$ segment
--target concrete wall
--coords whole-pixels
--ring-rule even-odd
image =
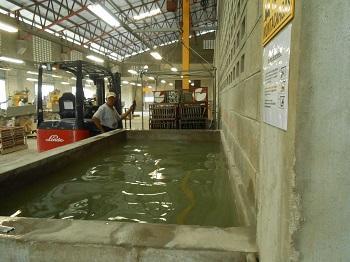
[[[32,32],[29,30],[27,33],[28,26],[15,24],[15,22],[10,18],[4,15],[0,14],[0,21],[4,21],[19,27],[19,33],[9,33],[4,31],[0,31],[1,38],[0,53],[3,56],[21,59],[25,61],[25,64],[20,65],[4,62],[0,62],[0,67],[10,68],[10,71],[2,71],[1,77],[4,77],[6,81],[6,96],[12,96],[17,91],[22,91],[25,89],[29,89],[29,101],[34,100],[35,94],[34,89],[35,83],[26,80],[26,78],[37,78],[37,76],[25,73],[28,71],[33,71],[37,72],[37,65],[34,65]],[[63,61],[62,53],[68,54],[68,59],[71,50],[78,50],[84,53],[84,51],[79,47],[70,43],[67,43],[62,40],[57,38],[53,38],[53,36],[47,33],[41,33],[41,38],[50,40],[51,46],[51,61]],[[51,84],[62,93],[72,91],[72,86],[75,86],[75,80],[70,79],[73,76],[62,71],[53,71],[54,74],[62,75],[62,78],[58,78],[44,77],[44,83]],[[20,39],[25,41],[27,49],[23,54],[18,54],[16,46],[17,42]],[[116,65],[116,63],[111,63],[110,61],[106,61],[104,65],[112,67]],[[85,88],[95,92],[95,86]],[[69,82],[69,85],[64,85],[60,82]],[[87,50],[85,50],[86,53],[94,53]]]
[[[350,179],[349,175],[350,165],[349,159],[350,151],[350,140],[349,136],[350,124],[350,108],[349,104],[350,96],[349,82],[350,62],[350,33],[349,29],[350,19],[350,1],[339,1],[331,2],[324,0],[309,0],[303,1],[300,40],[300,55],[304,62],[300,64],[299,87],[296,131],[296,157],[297,189],[301,196],[302,213],[304,222],[299,233],[296,238],[301,261],[349,261],[350,253],[350,210],[349,206],[350,194]]]
[[[10,68],[10,71],[3,71],[6,84],[6,96],[13,96],[18,91],[29,90],[29,102],[33,101],[35,97],[35,82],[28,81],[27,78],[32,78],[37,79],[37,75],[28,74],[27,71],[32,71],[37,72],[37,66],[34,66],[33,61],[33,45],[31,39],[27,40],[27,49],[22,55],[16,54],[16,41],[19,35],[1,32],[2,43],[1,46],[1,55],[21,59],[25,61],[25,65],[19,65],[2,62],[0,63],[2,67]],[[75,87],[75,80],[71,79],[72,75],[61,71],[53,71],[53,73],[62,76],[62,78],[53,78],[44,76],[44,83],[52,85],[57,89],[61,91],[61,94],[65,92],[71,92],[74,85]],[[61,61],[61,54],[62,46],[51,41],[52,55],[52,61]],[[95,91],[94,86],[86,88],[92,91]],[[68,82],[71,84],[67,85],[61,84],[61,82]]]
[[[240,1],[219,1],[219,26],[215,56],[215,63],[218,68],[218,90],[220,105],[221,128],[227,147],[237,194],[241,195],[242,205],[248,214],[251,204],[255,204],[256,219],[249,220],[249,214],[245,218],[245,223],[257,223],[257,240],[259,248],[260,261],[276,262],[287,261],[349,261],[350,210],[348,206],[350,190],[348,172],[350,165],[348,160],[350,141],[347,134],[350,127],[350,110],[348,104],[350,93],[348,86],[349,79],[350,59],[349,16],[350,2],[337,0],[337,4],[322,0],[295,1],[295,16],[292,22],[292,38],[289,79],[288,130],[284,131],[262,122],[262,52],[261,36],[262,22],[261,18],[262,0]],[[234,18],[237,11],[237,2],[243,3],[247,14],[246,29],[247,35],[237,48],[234,44],[238,28],[234,26]],[[232,73],[243,52],[245,52],[245,71],[237,76]]]
[[[267,124],[262,121],[262,25],[262,0],[256,0],[240,1],[225,1],[219,7],[220,24],[217,40],[217,47],[215,60],[218,68],[218,78],[220,109],[221,127],[228,147],[231,160],[233,182],[236,192],[241,200],[241,206],[244,215],[243,220],[246,224],[252,224],[257,226],[257,232],[260,260],[270,262],[293,261],[299,256],[294,248],[293,237],[299,222],[298,196],[295,192],[295,174],[294,170],[295,146],[296,94],[298,85],[299,45],[295,40],[292,45],[290,67],[289,96],[288,127],[287,132]],[[292,40],[298,39],[300,30],[300,11],[293,20],[292,35]],[[245,35],[241,36],[242,28],[242,21],[245,17],[246,24]],[[240,41],[237,45],[237,34],[240,30]],[[242,72],[242,57],[244,53],[244,71]],[[240,2],[240,8],[238,12],[238,2]],[[237,74],[237,66],[239,66],[239,73]],[[300,9],[299,2],[296,10]]]
[[[225,140],[228,145],[228,158],[230,159],[236,174],[234,179],[243,203],[242,208],[247,206],[254,207],[256,204],[256,191],[259,168],[260,124],[260,108],[261,60],[262,49],[259,43],[261,39],[261,13],[258,0],[241,0],[240,8],[238,11],[238,1],[222,1],[219,5],[219,29],[217,34],[215,60],[215,64],[217,68],[217,81],[220,104],[220,126],[223,131],[223,135]],[[252,225],[256,224],[256,208],[247,208],[244,220],[245,224]],[[241,64],[244,55],[244,68]],[[242,24],[245,20],[245,26],[242,30]]]

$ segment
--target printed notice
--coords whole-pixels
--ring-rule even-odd
[[[289,70],[291,35],[291,24],[289,24],[264,48],[263,57],[263,120],[264,122],[287,131],[288,107],[288,92]]]

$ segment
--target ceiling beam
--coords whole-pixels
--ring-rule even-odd
[[[140,37],[135,33],[134,33],[132,29],[122,21],[119,20],[121,19],[118,19],[122,27],[123,27],[138,40],[144,45],[148,48],[150,49],[154,48],[151,45],[146,42]],[[108,0],[106,1],[116,10],[121,13],[123,13],[123,10],[112,1]]]
[[[138,29],[132,30],[136,33],[140,33],[155,32],[179,32],[182,30],[178,28],[147,28],[149,29],[143,28],[145,29]],[[196,31],[216,30],[217,30],[217,26],[203,26],[201,27],[191,27],[191,30]]]

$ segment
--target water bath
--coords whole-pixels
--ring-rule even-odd
[[[224,154],[218,142],[205,142],[141,140],[123,142],[112,148],[108,148],[61,169],[49,177],[31,184],[20,191],[12,194],[5,198],[0,208],[0,215],[10,216],[15,213],[25,217],[73,219],[117,221],[125,222],[183,224],[226,227],[239,225],[235,215],[234,201],[228,187]]]
[[[220,144],[220,131],[159,130],[155,131],[115,131],[94,137],[36,155],[31,155],[21,160],[6,163],[0,167],[0,193],[2,201],[0,209],[8,215],[22,208],[22,212],[19,216],[29,216],[28,207],[39,206],[48,201],[52,207],[56,200],[55,196],[68,191],[76,196],[76,201],[71,199],[63,202],[61,211],[38,207],[32,215],[39,217],[55,217],[60,219],[44,218],[16,217],[0,216],[0,226],[14,227],[14,230],[6,234],[0,233],[0,261],[43,261],[49,257],[53,261],[96,261],[97,256],[99,261],[247,261],[245,257],[257,252],[254,227],[245,227],[241,223],[241,212],[235,213],[233,218],[229,216],[221,220],[223,214],[235,209],[235,204],[227,200],[228,194],[234,193],[231,175],[226,176],[229,169],[224,172],[223,179],[217,181],[210,179],[213,158],[221,158],[222,150],[207,145]],[[156,221],[163,213],[156,213],[154,208],[151,215],[138,214],[146,223],[135,223],[129,215],[108,214],[108,211],[120,213],[127,211],[125,203],[142,203],[141,196],[137,195],[140,186],[149,190],[160,190],[161,184],[151,189],[146,184],[165,182],[176,185],[164,191],[167,197],[166,201],[147,201],[171,203],[170,195],[182,199],[181,203],[176,209],[180,212],[169,214],[164,221]],[[81,201],[88,198],[77,191],[78,184],[71,187],[74,183],[83,183],[82,189],[89,188],[89,192],[109,177],[107,169],[113,169],[115,181],[111,180],[103,188],[122,186],[116,183],[121,176],[125,189],[123,194],[111,194],[111,198],[99,196],[92,190],[91,199]],[[180,176],[171,168],[178,163],[166,161],[165,156],[174,154],[167,143],[184,143],[187,155],[181,155],[177,162],[189,159],[192,155],[197,156],[198,148],[191,152],[191,144],[201,143],[202,161],[190,160],[180,169],[184,175]],[[107,212],[98,212],[99,206],[94,212],[100,216],[97,220],[86,220],[89,216],[94,198],[107,199],[113,205],[117,205],[117,209],[107,208]],[[56,175],[63,168],[72,169],[71,163],[83,161],[92,165],[83,169],[83,173],[76,177],[65,174]],[[118,155],[102,154],[105,148],[133,152],[134,158],[129,160],[124,154],[121,161]],[[155,140],[159,141],[159,150],[147,152],[153,157],[147,158],[141,146]],[[158,169],[148,170],[143,175],[136,172],[140,166],[128,164],[139,161],[143,167],[148,160],[153,168],[159,165]],[[201,193],[208,194],[202,204],[198,204],[197,197]],[[124,164],[117,170],[108,164],[113,161]],[[214,192],[218,192],[216,200],[210,203],[208,195]],[[103,160],[108,165],[102,168],[92,161]],[[135,202],[128,201],[123,203],[118,200],[129,197],[136,198]],[[141,206],[137,213],[146,213],[147,204]],[[25,202],[15,195],[27,194]],[[228,192],[217,189],[222,188],[223,184],[229,188]],[[199,218],[195,220],[193,216],[198,210]],[[91,155],[98,156],[95,160],[89,159]],[[75,219],[62,219],[73,215]],[[68,186],[59,187],[60,182]],[[197,188],[207,188],[203,192]],[[146,197],[164,196],[162,194]],[[46,190],[37,190],[45,186]],[[93,187],[87,186],[92,181]],[[175,151],[178,146],[172,146]],[[135,179],[142,177],[146,180]],[[239,205],[240,197],[236,200]],[[184,224],[188,225],[177,225],[173,223]],[[44,213],[48,210],[53,213]],[[42,213],[34,215],[37,211]],[[107,220],[118,217],[119,219]],[[166,172],[159,168],[165,168]],[[176,222],[182,219],[181,223]]]

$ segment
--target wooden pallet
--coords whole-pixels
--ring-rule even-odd
[[[0,153],[2,154],[6,154],[8,153],[17,151],[22,149],[27,148],[25,133],[24,127],[0,127]]]

